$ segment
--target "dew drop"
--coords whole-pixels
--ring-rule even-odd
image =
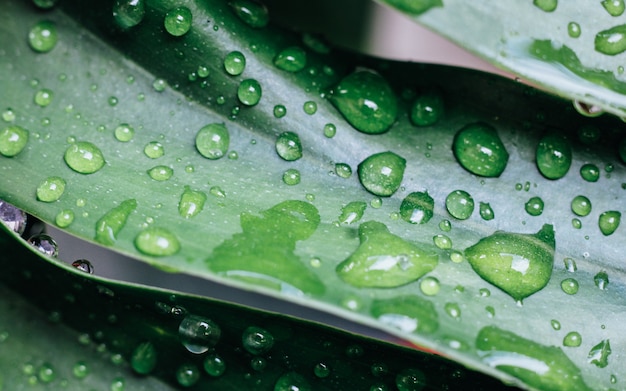
[[[42,89],[38,91],[37,91],[34,97],[34,103],[41,107],[45,107],[49,105],[52,101],[54,95],[52,91],[48,89]]]
[[[273,391],[312,391],[313,389],[305,378],[301,375],[297,373],[293,372],[289,372],[279,377],[274,386]]]
[[[446,235],[440,234],[433,236],[433,241],[436,247],[442,250],[448,250],[452,248],[452,242],[450,238]]]
[[[243,53],[236,51],[232,51],[227,54],[224,59],[224,68],[229,75],[236,76],[242,74],[245,68],[246,64],[246,59]]]
[[[58,246],[55,240],[50,236],[46,234],[38,234],[33,236],[28,239],[28,243],[40,252],[48,256],[53,257],[58,257]]]
[[[296,46],[292,46],[284,49],[279,52],[273,60],[276,67],[282,70],[290,72],[297,72],[305,68],[307,63],[307,58],[306,51],[300,47]]]
[[[224,373],[226,369],[226,365],[224,360],[220,356],[215,353],[211,353],[204,359],[203,363],[203,367],[205,371],[209,376],[214,377],[219,377]]]
[[[341,213],[338,220],[340,224],[351,224],[358,221],[362,218],[367,206],[366,202],[358,201],[354,201],[349,203],[342,208]]]
[[[588,354],[588,362],[595,365],[600,368],[605,368],[608,364],[608,358],[612,351],[610,345],[609,339],[606,339],[597,344],[598,345],[593,346]]]
[[[46,178],[37,188],[36,195],[38,200],[44,202],[50,203],[59,200],[63,193],[65,189],[66,183],[64,179],[56,176]]]
[[[184,387],[190,387],[196,384],[200,379],[200,372],[196,365],[187,363],[189,364],[183,364],[177,368],[175,375],[178,383]]]
[[[592,209],[591,201],[586,197],[582,195],[578,195],[572,200],[571,205],[571,209],[576,215],[581,216],[588,216]]]
[[[616,231],[619,226],[621,218],[621,212],[617,211],[607,211],[600,214],[598,222],[598,225],[603,235],[608,236],[612,234]]]
[[[2,117],[3,121],[8,122],[14,122],[16,118],[15,112],[11,108],[8,108],[2,113]]]
[[[183,35],[187,33],[190,29],[192,24],[192,14],[189,8],[182,6],[174,8],[168,11],[164,19],[164,26],[166,30],[170,35],[178,37]]]
[[[124,391],[125,389],[125,381],[123,378],[119,377],[118,377],[114,379],[113,380],[110,385],[110,391]]]
[[[563,259],[565,268],[568,272],[572,273],[577,271],[577,266],[575,260],[571,258],[568,257]]]
[[[330,368],[327,364],[322,362],[318,362],[314,367],[313,371],[315,376],[319,378],[325,378],[329,376],[331,372]]]
[[[45,20],[37,23],[30,29],[28,36],[28,41],[31,48],[36,52],[45,53],[51,51],[56,45],[58,41],[58,37],[56,25],[54,22]]]
[[[580,334],[575,331],[573,331],[566,334],[563,340],[563,346],[570,347],[578,347],[580,346],[582,342],[582,338]]]
[[[98,243],[110,246],[116,242],[117,236],[126,223],[130,215],[137,208],[137,203],[135,199],[129,199],[122,202],[118,206],[113,208],[104,214],[96,223],[96,230],[95,239]]]
[[[306,101],[303,106],[303,110],[306,114],[311,115],[315,114],[317,111],[317,103],[314,101]]]
[[[577,280],[576,280],[572,278],[568,278],[561,281],[561,288],[565,293],[569,295],[573,295],[577,293],[579,288],[579,284],[578,284]]]
[[[419,95],[412,104],[410,111],[410,118],[412,123],[417,126],[429,126],[435,124],[440,119],[443,114],[444,104],[441,94],[435,91],[428,91]]]
[[[149,227],[138,234],[134,241],[136,248],[143,254],[151,256],[167,256],[176,254],[180,249],[180,243],[175,235],[165,228],[155,227]]]
[[[74,365],[72,369],[72,373],[76,379],[83,379],[88,376],[89,372],[89,368],[85,362],[83,361],[79,361],[74,364]]]
[[[148,143],[144,148],[144,154],[148,157],[152,159],[156,159],[164,155],[164,148],[163,146],[160,142],[155,141]]]
[[[412,368],[402,370],[396,377],[395,382],[398,391],[419,391],[423,389],[427,384],[426,377],[422,371]]]
[[[544,204],[543,200],[539,197],[531,197],[525,204],[525,210],[529,215],[534,216],[538,216],[542,214],[544,208]]]
[[[609,277],[606,271],[599,271],[594,277],[594,283],[599,289],[603,290],[607,289],[609,282]]]
[[[568,29],[568,35],[573,38],[578,38],[581,34],[581,29],[579,24],[575,22],[569,22],[567,27]]]
[[[600,170],[597,165],[589,163],[582,165],[580,169],[580,174],[583,179],[588,182],[597,182],[599,178],[600,174]]]
[[[465,256],[476,273],[483,279],[507,293],[517,301],[521,300],[537,292],[547,285],[552,272],[555,243],[553,226],[546,224],[535,234],[510,233],[498,231],[466,249]]]
[[[189,352],[196,354],[201,354],[206,352],[219,341],[221,334],[221,330],[219,326],[209,319],[194,315],[187,315],[181,322],[178,330],[179,338],[181,342]]]
[[[336,175],[342,178],[346,179],[350,178],[352,174],[352,170],[350,166],[348,164],[344,163],[337,163],[336,162],[334,171]]]
[[[602,3],[603,6],[610,15],[614,17],[621,16],[624,12],[626,6],[625,5],[624,0],[603,0]]]
[[[43,383],[49,383],[55,380],[57,374],[51,364],[47,363],[43,363],[40,368],[38,374],[38,379]]]
[[[570,144],[566,139],[558,135],[550,134],[545,136],[540,140],[536,150],[536,163],[539,170],[543,176],[549,179],[560,179],[566,175],[572,163],[572,153]]]
[[[494,220],[495,216],[494,212],[489,203],[481,202],[479,204],[479,213],[482,219],[486,221]]]
[[[220,198],[225,198],[226,196],[226,194],[222,188],[218,186],[213,186],[209,189],[209,193],[213,196]]]
[[[485,123],[478,122],[469,124],[460,129],[456,134],[453,143],[453,151],[456,158],[460,165],[470,172],[476,175],[486,177],[496,177],[500,176],[506,167],[508,161],[509,155],[495,128]]]
[[[253,28],[261,28],[266,26],[269,21],[269,14],[265,5],[260,2],[253,0],[236,0],[228,2],[234,13],[246,24]]]
[[[440,290],[440,283],[438,279],[434,277],[424,277],[420,282],[420,289],[424,295],[429,296],[433,296],[437,294]]]
[[[154,80],[152,85],[153,89],[157,92],[161,92],[164,91],[167,86],[167,83],[164,79],[158,78]]]
[[[397,99],[391,87],[383,77],[376,73],[368,71],[358,71],[343,78],[330,95],[330,100],[351,125],[359,131],[370,134],[378,134],[387,131],[395,121],[398,114]]]
[[[281,158],[287,161],[294,161],[300,159],[302,156],[302,145],[299,137],[296,133],[292,132],[282,132],[278,137],[276,141],[275,146],[276,151]]]
[[[621,25],[618,25],[603,31],[598,32],[595,37],[594,44],[595,50],[603,54],[610,55],[616,55],[626,51],[626,23]]]
[[[224,123],[212,123],[201,128],[196,134],[195,143],[196,148],[200,154],[206,158],[214,160],[223,157],[226,153],[230,145],[230,137],[229,132]]]
[[[67,165],[73,170],[82,174],[91,174],[100,170],[105,165],[105,159],[100,149],[95,145],[89,142],[79,141],[70,145],[65,152],[64,159]]]
[[[556,9],[558,4],[558,0],[533,0],[533,4],[537,7],[546,12],[552,12]]]
[[[586,117],[591,117],[589,118],[597,117],[603,114],[604,110],[599,106],[591,104],[586,103],[578,100],[574,100],[573,105],[577,112],[582,115]]]
[[[55,223],[58,227],[62,228],[66,228],[67,227],[74,221],[75,215],[73,211],[69,209],[64,209],[57,214],[55,218]]]
[[[273,347],[274,343],[274,338],[272,334],[266,330],[262,328],[254,326],[250,326],[243,331],[242,338],[242,343],[245,350],[254,355],[260,355],[266,353]]]
[[[121,29],[128,29],[141,23],[145,15],[145,4],[144,0],[115,0],[112,11],[115,22]]]
[[[167,166],[163,165],[160,165],[153,167],[147,171],[148,174],[153,180],[158,181],[165,181],[171,178],[173,174],[173,169]]]
[[[285,116],[287,112],[286,107],[283,105],[276,105],[275,107],[274,105],[273,113],[276,118],[281,118]]]
[[[474,208],[474,201],[470,194],[465,191],[461,190],[456,190],[447,195],[445,203],[448,213],[453,217],[460,220],[464,220],[469,218],[473,212]]]
[[[452,227],[451,222],[448,220],[442,220],[438,225],[440,230],[446,232],[447,232],[451,231]]]
[[[238,88],[237,94],[239,101],[243,104],[247,106],[253,106],[257,104],[260,100],[262,95],[262,91],[261,86],[257,80],[253,79],[246,79],[241,82]]]
[[[327,123],[324,127],[323,132],[325,137],[329,138],[333,138],[336,134],[336,127],[335,125],[331,123]],[[626,152],[626,146],[626,142],[624,143],[625,145],[624,149]],[[625,151],[624,156],[626,156],[626,153]]]
[[[401,203],[400,208],[400,217],[405,221],[414,224],[425,224],[433,217],[434,209],[434,199],[426,192],[412,192],[405,197]]]
[[[114,130],[114,135],[117,140],[121,142],[128,142],[132,140],[134,136],[134,132],[135,132],[133,127],[126,123],[122,123],[116,127],[115,132]]]
[[[406,165],[406,160],[393,152],[388,151],[371,155],[361,162],[358,166],[358,173],[359,179],[364,188],[371,193],[378,196],[390,196],[396,192],[402,183],[404,172]]]
[[[82,272],[90,274],[94,274],[94,268],[90,261],[89,261],[85,259],[81,259],[74,261],[72,264],[73,267]]]
[[[157,351],[154,345],[150,342],[143,342],[136,347],[132,352],[130,360],[130,364],[133,370],[137,373],[142,375],[146,375],[152,372],[156,366],[157,362]]]
[[[186,218],[190,218],[195,216],[203,210],[205,202],[207,197],[204,192],[192,190],[189,186],[185,186],[185,189],[181,196],[178,206],[178,210],[181,217]]]
[[[296,169],[287,169],[283,174],[282,179],[285,184],[291,186],[296,185],[300,183],[301,177],[300,171]]]

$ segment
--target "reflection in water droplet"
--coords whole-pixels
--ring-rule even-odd
[[[584,116],[589,117],[597,117],[603,114],[604,110],[599,106],[591,104],[586,103],[581,101],[575,100],[573,103],[574,107],[578,113]]]
[[[58,246],[55,240],[50,236],[46,234],[38,234],[33,236],[28,239],[29,244],[35,248],[35,249],[44,254],[51,257],[58,257]]]
[[[94,268],[90,261],[85,259],[81,259],[74,261],[72,264],[73,267],[83,272],[90,274],[94,274]]]
[[[219,341],[221,334],[221,330],[219,326],[209,319],[207,318],[194,315],[187,315],[181,322],[178,329],[179,338],[181,342],[189,352],[196,354],[201,354],[206,352]]]

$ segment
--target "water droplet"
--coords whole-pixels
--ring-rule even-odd
[[[237,95],[240,102],[245,105],[249,106],[253,106],[257,104],[260,100],[262,95],[262,91],[261,86],[257,80],[253,79],[246,79],[241,82],[238,88]]]
[[[79,379],[83,379],[90,373],[89,368],[85,362],[83,361],[79,361],[74,364],[74,365],[72,369],[72,372],[75,378]]]
[[[434,277],[426,277],[420,281],[420,289],[422,293],[428,296],[433,296],[437,294],[439,292],[440,288],[440,283],[438,279]]]
[[[153,167],[147,171],[148,174],[153,180],[158,181],[165,181],[171,178],[173,174],[173,169],[167,166],[162,165],[158,165],[158,166]]]
[[[52,91],[48,89],[42,89],[38,91],[37,91],[34,97],[34,103],[41,107],[45,107],[49,105],[52,101],[54,95]]]
[[[269,14],[265,5],[255,0],[235,0],[228,3],[235,14],[245,23],[251,27],[256,28],[261,28],[266,26],[269,21]]]
[[[279,377],[274,386],[273,391],[312,391],[312,388],[306,379],[302,376],[294,372],[289,372]]]
[[[160,142],[154,141],[149,143],[144,147],[144,154],[148,157],[152,159],[155,159],[160,157],[164,155],[164,148],[163,146]]]
[[[210,376],[215,377],[219,377],[224,373],[226,369],[226,365],[224,360],[218,355],[214,353],[211,353],[204,359],[203,366],[206,373]]]
[[[300,171],[296,169],[287,169],[283,174],[282,179],[284,183],[291,186],[296,185],[300,183],[301,177]]]
[[[110,391],[124,391],[125,387],[125,381],[122,377],[118,377],[114,379],[113,380],[110,385]]]
[[[115,132],[114,130],[114,135],[117,140],[121,142],[128,142],[132,140],[134,136],[134,128],[128,124],[126,123],[122,123],[116,127]]]
[[[439,224],[439,229],[445,232],[447,232],[451,231],[452,226],[449,220],[442,220]]]
[[[133,370],[137,373],[142,375],[146,375],[152,372],[156,366],[157,362],[157,351],[155,347],[151,342],[147,341],[140,344],[133,350],[130,360],[130,364]]]
[[[358,166],[358,173],[361,184],[371,193],[378,196],[390,196],[396,192],[400,186],[403,179],[404,172],[406,165],[406,160],[393,152],[388,151],[371,155],[361,162]]]
[[[319,362],[314,366],[314,370],[313,371],[315,376],[319,378],[325,378],[329,376],[331,371],[329,366],[323,362]]]
[[[563,345],[567,347],[578,347],[582,344],[582,339],[581,335],[577,332],[576,331],[572,331],[572,332],[567,333],[563,340]]]
[[[190,30],[192,23],[192,14],[188,7],[181,6],[175,8],[168,11],[164,19],[164,26],[167,32],[171,35],[176,37],[181,36],[185,34]]]
[[[561,325],[559,321],[555,319],[552,319],[550,323],[551,323],[551,327],[555,330],[559,330],[561,329]]]
[[[38,234],[33,236],[28,239],[29,244],[35,248],[35,249],[44,254],[51,257],[58,257],[58,246],[55,240],[50,236],[46,234]]]
[[[446,235],[440,234],[433,236],[433,241],[436,247],[437,247],[442,250],[448,250],[452,248],[452,242],[450,238]]]
[[[305,68],[307,63],[307,55],[305,50],[297,46],[293,46],[284,49],[275,56],[274,61],[275,66],[282,70],[290,72],[297,72]]]
[[[456,158],[460,165],[473,174],[485,177],[496,177],[500,176],[506,167],[508,161],[509,155],[495,128],[485,123],[478,122],[466,125],[456,133],[453,144],[453,151]]]
[[[537,292],[547,285],[552,272],[555,243],[553,226],[545,224],[537,234],[510,233],[498,231],[466,249],[465,255],[475,272],[483,279],[507,293],[517,301],[521,300]]]
[[[214,196],[220,198],[224,198],[226,197],[226,193],[218,186],[214,186],[210,188],[209,193]]]
[[[358,201],[354,201],[349,203],[342,208],[341,213],[338,220],[340,224],[351,224],[360,220],[364,213],[367,206],[365,202]]]
[[[285,116],[287,112],[286,107],[283,105],[276,105],[275,107],[274,105],[273,113],[276,118],[281,118]]]
[[[43,363],[40,368],[39,371],[38,376],[39,380],[43,383],[49,383],[53,381],[56,377],[57,374],[51,364],[47,363]]]
[[[181,196],[178,206],[179,215],[185,218],[190,218],[195,216],[203,210],[205,202],[207,197],[204,192],[192,190],[189,186],[185,186],[185,189]]]
[[[69,209],[66,209],[61,211],[56,215],[55,219],[55,223],[58,227],[62,228],[66,228],[67,227],[74,221],[75,215],[73,211]]]
[[[274,343],[274,338],[272,334],[266,330],[262,328],[254,326],[250,326],[243,331],[242,338],[242,343],[245,350],[254,355],[260,355],[266,353],[273,347]]]
[[[573,295],[577,293],[579,288],[579,284],[578,284],[577,280],[576,280],[572,278],[568,278],[561,281],[561,287],[563,291],[564,292],[570,295]]]
[[[591,349],[588,355],[588,362],[595,365],[600,368],[605,368],[608,364],[608,356],[612,353],[609,339],[603,340],[593,347]]]
[[[607,211],[600,214],[598,222],[599,228],[603,235],[608,236],[612,234],[616,231],[620,224],[621,217],[621,213],[617,211]]]
[[[315,114],[317,110],[317,103],[314,101],[306,101],[303,106],[303,110],[306,114],[311,115]]]
[[[94,274],[94,268],[90,261],[89,261],[85,259],[81,259],[74,261],[72,264],[73,267],[83,272],[90,274]]]
[[[404,332],[410,333],[417,332],[421,334],[435,332],[439,326],[437,313],[432,302],[429,301],[415,295],[407,295],[394,297],[390,299],[374,300],[372,303],[371,312],[373,316],[383,323],[394,327]],[[427,288],[434,292],[434,285]]]
[[[227,54],[224,59],[224,68],[229,75],[236,76],[242,74],[245,68],[246,64],[246,59],[243,53],[236,51],[232,51]]]
[[[480,330],[475,343],[479,355],[485,364],[518,378],[531,388],[549,390],[559,390],[568,389],[586,391],[591,390],[584,382],[580,370],[560,348],[553,346],[546,346],[494,326],[487,326]]]
[[[434,209],[434,199],[426,192],[412,192],[405,197],[401,203],[400,208],[400,216],[405,221],[414,224],[425,224],[433,217]]]
[[[343,78],[330,95],[331,101],[350,124],[359,131],[370,134],[378,134],[387,131],[396,120],[398,109],[396,96],[391,87],[383,77],[376,73],[368,71],[358,71]]]
[[[326,138],[333,138],[336,134],[336,127],[335,125],[331,123],[327,123],[324,127],[323,132]],[[626,151],[626,142],[624,143],[625,145],[624,150]],[[626,156],[626,152],[623,154]]]
[[[456,303],[446,303],[444,306],[444,310],[448,316],[449,316],[455,319],[460,319],[461,315],[461,310],[458,304]]]
[[[206,352],[219,341],[221,334],[221,330],[219,326],[209,319],[194,315],[188,315],[180,323],[178,331],[180,340],[189,352],[196,354],[201,354]]]
[[[67,165],[73,170],[82,174],[91,174],[100,170],[105,165],[105,159],[100,149],[92,143],[83,141],[79,141],[70,145],[65,152],[64,159]]]
[[[155,227],[149,227],[141,232],[137,235],[134,242],[137,249],[143,254],[151,256],[167,256],[176,254],[180,249],[180,244],[175,235],[165,228]]]
[[[486,221],[494,220],[495,216],[494,212],[489,203],[481,202],[479,204],[479,213],[482,219]]]
[[[2,117],[3,121],[8,122],[14,122],[16,118],[15,112],[14,112],[12,108],[8,108],[2,113]]]
[[[582,115],[586,117],[591,117],[589,118],[597,117],[603,114],[604,110],[599,106],[593,104],[589,104],[578,100],[574,100],[573,105],[577,112]],[[581,129],[593,129],[593,127],[584,127]],[[592,140],[587,139],[583,141],[587,143]],[[586,139],[586,135],[582,137]],[[579,133],[579,137],[581,136]]]
[[[595,50],[603,54],[610,55],[616,55],[626,51],[626,24],[621,24],[605,30],[601,31],[596,34],[594,42]]]
[[[565,138],[559,135],[550,134],[543,137],[539,142],[536,151],[536,163],[539,170],[543,176],[549,179],[560,179],[566,175],[571,165],[572,159],[572,153],[570,144]]]
[[[160,92],[164,91],[167,86],[167,82],[164,79],[158,78],[154,80],[152,85],[154,90],[157,92]]]
[[[441,117],[443,115],[444,105],[443,99],[440,93],[435,91],[426,91],[418,96],[413,103],[410,110],[410,118],[412,123],[417,126],[429,126],[435,124]]]
[[[200,372],[196,365],[187,363],[189,364],[183,364],[177,368],[175,375],[178,383],[184,387],[190,387],[196,384],[200,379]]]
[[[573,38],[578,38],[581,34],[581,29],[579,24],[575,22],[569,22],[567,27],[568,29],[568,35]]]
[[[195,143],[196,148],[201,155],[212,160],[221,158],[225,155],[230,145],[230,137],[229,132],[224,123],[212,123],[201,128],[196,134]]]
[[[116,242],[117,236],[126,223],[130,214],[137,208],[137,203],[135,199],[129,199],[122,202],[118,206],[113,208],[104,214],[96,223],[96,233],[94,239],[99,243],[110,246]]]
[[[592,211],[592,206],[590,200],[586,197],[582,195],[578,195],[572,200],[571,205],[571,209],[576,215],[581,216],[586,216]]]
[[[606,271],[599,271],[594,277],[594,282],[597,287],[602,290],[606,290],[609,283],[609,277]]]
[[[567,257],[568,258],[564,258],[564,265],[566,270],[571,273],[575,272],[577,270],[577,266],[575,260],[571,258]]]
[[[395,287],[407,284],[418,279],[435,268],[438,262],[438,255],[431,250],[419,247],[402,239],[398,236],[391,234],[384,224],[373,221],[363,223],[359,227],[359,236],[360,244],[354,253],[338,265],[336,270],[341,279],[354,286],[361,287],[375,287],[384,288]]]
[[[58,1],[59,0],[33,0],[34,5],[41,9],[50,9],[56,5]]]
[[[335,174],[340,177],[345,179],[350,178],[352,174],[352,170],[350,166],[348,164],[344,163],[336,163],[335,166]]]
[[[591,182],[597,182],[599,178],[600,174],[600,172],[599,167],[594,164],[588,163],[581,166],[580,170],[580,174],[582,178],[586,181]]]
[[[46,178],[37,188],[36,191],[37,200],[50,203],[59,200],[63,193],[65,189],[66,183],[64,179],[56,176]]]
[[[446,198],[446,208],[449,214],[453,217],[460,220],[464,220],[469,218],[473,212],[474,208],[474,201],[470,194],[465,191],[461,190],[455,190],[449,194]]]
[[[575,229],[580,229],[582,228],[582,224],[581,220],[577,218],[573,218],[572,221],[572,227]]]
[[[531,197],[525,204],[525,210],[529,215],[534,216],[538,216],[542,214],[544,208],[544,204],[543,200],[539,197]]]
[[[128,29],[137,25],[142,21],[145,15],[145,5],[144,0],[116,0],[113,5],[113,16],[116,24],[123,29]]]
[[[54,22],[45,20],[37,23],[30,29],[28,36],[28,41],[31,48],[36,52],[45,53],[51,51],[56,46],[58,39],[56,24]]]
[[[556,9],[558,4],[558,0],[533,0],[533,4],[537,7],[546,12],[552,12]]]
[[[250,362],[250,365],[252,369],[258,372],[259,372],[263,371],[266,367],[267,365],[267,361],[262,357],[253,357]]]
[[[275,148],[279,156],[283,159],[287,161],[294,161],[300,159],[302,156],[302,145],[299,137],[296,133],[292,132],[282,132],[278,137],[275,144]]]
[[[427,382],[426,377],[422,371],[412,368],[402,370],[396,377],[395,382],[398,391],[420,391],[426,386]]]

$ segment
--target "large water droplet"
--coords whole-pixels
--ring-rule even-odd
[[[31,48],[37,52],[43,53],[51,51],[57,43],[58,37],[56,25],[53,21],[41,21],[34,25],[29,32],[28,37],[28,41]]]
[[[0,200],[0,221],[5,224],[8,228],[19,235],[23,234],[26,228],[27,222],[27,214],[22,210],[7,202],[3,200]]]
[[[465,191],[461,190],[456,190],[447,195],[445,203],[447,210],[451,216],[455,218],[460,220],[464,220],[469,218],[473,212],[475,204],[473,199],[470,194]]]
[[[129,199],[124,201],[104,214],[96,223],[96,229],[95,240],[99,243],[110,246],[115,243],[118,234],[125,225],[130,215],[137,207],[137,203],[135,199]]]
[[[60,199],[60,198],[64,192],[66,185],[65,179],[55,176],[46,178],[37,188],[36,191],[36,195],[38,200],[44,202],[54,202]]]
[[[11,125],[1,131],[0,134],[0,154],[7,157],[13,157],[20,153],[25,147],[29,138],[29,131],[17,125]]]
[[[156,366],[157,362],[157,351],[154,345],[150,342],[143,342],[136,347],[133,351],[130,359],[130,363],[133,370],[137,373],[142,375],[146,375],[152,372]]]
[[[284,49],[278,53],[274,59],[274,64],[280,69],[290,72],[298,72],[306,67],[307,59],[306,51],[298,46],[293,46]]]
[[[589,391],[590,389],[584,382],[580,370],[559,347],[542,345],[534,341],[523,338],[509,331],[503,330],[495,326],[488,326],[481,329],[477,336],[475,344],[483,363],[518,378],[531,387],[544,390],[572,390]]]
[[[192,190],[189,186],[185,186],[185,189],[181,196],[178,206],[178,210],[180,215],[185,218],[190,218],[195,216],[203,210],[205,202],[207,197],[204,192]]]
[[[594,42],[595,50],[606,55],[616,55],[626,51],[626,23],[621,25],[618,25],[606,30],[601,31],[596,34]]]
[[[607,211],[600,214],[598,222],[598,225],[603,235],[608,236],[612,234],[616,231],[620,224],[621,218],[621,212],[617,211]]]
[[[197,132],[195,140],[195,146],[201,155],[209,159],[219,159],[225,155],[230,145],[230,137],[229,132],[224,123],[212,123],[203,127]]]
[[[299,137],[296,133],[292,132],[282,132],[278,137],[275,144],[275,148],[279,156],[283,159],[287,161],[294,161],[300,159],[302,156],[302,145]]]
[[[274,343],[274,338],[272,334],[268,331],[260,327],[250,326],[243,331],[242,338],[242,343],[244,348],[249,352],[254,355],[260,355],[266,353],[273,347]]]
[[[38,234],[33,236],[28,239],[29,244],[35,248],[35,249],[44,254],[51,257],[58,257],[58,246],[55,240],[50,236],[46,234]]]
[[[145,4],[144,0],[115,0],[112,12],[116,24],[123,29],[127,29],[138,25],[143,19],[145,15]]]
[[[362,132],[370,134],[378,134],[387,131],[396,120],[398,109],[396,96],[391,87],[383,77],[376,73],[368,71],[358,71],[343,78],[330,95],[330,100],[353,127]]]
[[[555,247],[554,230],[552,226],[545,224],[537,234],[529,234],[511,233],[499,231],[483,239],[465,250],[465,255],[473,269],[479,276],[519,301],[537,292],[547,285],[552,273]]]
[[[175,8],[168,11],[164,19],[164,26],[167,32],[171,35],[176,37],[181,36],[185,34],[190,30],[192,23],[192,14],[188,7],[181,6]]]
[[[136,248],[142,253],[151,256],[167,256],[175,254],[180,250],[180,243],[175,235],[165,228],[155,227],[149,227],[138,234],[134,241]]]
[[[336,270],[340,278],[349,284],[359,287],[371,287],[386,288],[395,287],[407,284],[418,279],[435,268],[438,262],[438,256],[434,251],[416,246],[389,232],[388,228],[384,224],[374,221],[364,222],[359,227],[359,236],[360,244],[356,251],[337,266]]]
[[[624,0],[603,0],[602,5],[610,15],[615,17],[619,16],[623,14],[625,9],[625,5]]]
[[[434,124],[443,116],[444,104],[441,94],[435,91],[426,91],[418,96],[412,104],[410,112],[410,118],[412,123],[417,126],[429,126]]]
[[[536,163],[539,170],[543,176],[549,179],[558,179],[564,177],[567,173],[571,165],[572,159],[572,153],[570,143],[560,135],[550,134],[545,136],[540,140],[536,150]]]
[[[219,341],[221,334],[221,330],[219,326],[209,319],[194,315],[187,315],[181,322],[178,329],[179,337],[181,342],[189,352],[196,354],[201,354],[206,352]]]
[[[608,357],[612,352],[609,339],[602,340],[602,341],[596,345],[592,347],[588,354],[588,362],[595,365],[600,368],[605,368],[608,364]]]
[[[257,104],[260,100],[262,95],[262,91],[260,83],[254,79],[246,79],[241,82],[238,88],[237,95],[240,102],[245,105],[249,106],[253,106]]]
[[[390,196],[396,192],[402,183],[405,167],[406,169],[406,160],[393,152],[388,151],[371,155],[361,162],[358,166],[358,175],[361,183],[370,193],[380,196]]]
[[[341,213],[338,220],[340,224],[351,224],[360,220],[365,212],[367,205],[365,202],[359,201],[354,201],[349,203],[342,208]]]
[[[76,142],[70,145],[65,152],[64,159],[67,165],[73,170],[79,173],[86,174],[91,174],[97,172],[104,166],[105,162],[104,156],[99,148],[90,142],[79,141],[81,142]]]
[[[269,14],[265,5],[255,0],[235,0],[228,3],[235,14],[245,23],[251,27],[256,28],[261,28],[266,26],[269,21]]]
[[[592,211],[592,206],[590,200],[586,197],[582,195],[578,195],[572,200],[571,205],[571,209],[576,215],[581,216],[586,216]]]
[[[412,192],[404,198],[400,206],[400,216],[405,221],[414,224],[425,224],[433,217],[434,209],[434,199],[426,192]]]
[[[460,129],[456,134],[453,143],[453,151],[455,156],[458,161],[465,169],[474,174],[485,177],[496,177],[500,176],[506,167],[508,161],[509,155],[495,128],[488,124],[480,122],[469,124]]]
[[[236,76],[242,74],[245,68],[246,64],[246,59],[243,53],[236,51],[232,51],[227,54],[224,59],[224,68],[229,75]]]

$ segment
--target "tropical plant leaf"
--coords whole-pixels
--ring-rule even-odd
[[[180,4],[174,1],[148,2],[140,24],[123,29],[115,23],[110,5],[85,8],[81,2],[65,1],[60,7],[42,14],[14,1],[2,3],[3,13],[11,16],[3,27],[1,103],[9,135],[21,136],[14,126],[30,130],[30,139],[17,155],[12,143],[2,158],[0,197],[69,232],[170,271],[186,273],[309,306],[388,331],[463,364],[531,389],[609,389],[619,368],[614,360],[626,347],[619,335],[624,319],[622,250],[624,234],[617,218],[625,173],[619,157],[622,123],[614,117],[581,118],[569,103],[508,80],[462,69],[389,62],[338,52],[314,37],[263,27],[265,14],[239,12],[257,2],[195,2],[188,5],[194,20],[188,33],[174,37],[163,28],[166,14]],[[28,32],[41,20],[54,21],[59,38],[53,50],[40,54],[27,47]],[[215,145],[196,145],[209,131],[224,139],[223,126],[229,133],[229,146],[212,158]],[[587,216],[572,213],[571,201],[582,193],[594,206]],[[579,347],[563,346],[565,336],[575,331],[583,338]],[[562,169],[571,147],[571,167],[561,179],[547,179]],[[476,211],[463,207],[463,195],[462,190],[473,196]],[[487,149],[464,150],[463,138]],[[605,352],[605,359],[588,360],[591,351]],[[254,105],[256,86],[257,81],[264,92]],[[242,74],[236,76],[241,57],[247,60]],[[547,161],[535,162],[537,147]],[[610,350],[595,346],[610,340]],[[546,145],[545,133],[557,140]],[[165,149],[162,157],[154,141]],[[96,158],[101,150],[104,164]]]
[[[624,1],[598,1],[591,4],[587,2],[544,0],[510,2],[471,2],[451,0],[441,1],[381,0],[386,4],[399,10],[421,24],[444,36],[497,66],[514,73],[527,81],[573,101],[586,103],[579,110],[595,115],[605,111],[624,117],[626,112],[626,79],[624,75],[624,58],[626,50],[626,26],[623,19]]]

